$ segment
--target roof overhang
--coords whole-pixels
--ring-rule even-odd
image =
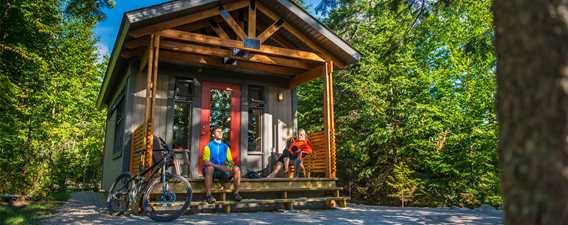
[[[119,32],[114,45],[105,75],[97,100],[97,105],[100,109],[107,104],[111,95],[108,88],[118,81],[116,67],[122,59],[120,55],[130,32],[138,28],[173,19],[182,16],[191,14],[199,11],[216,7],[240,0],[179,0],[156,5],[127,12],[123,16]],[[352,64],[361,59],[361,54],[347,43],[319,22],[303,9],[296,4],[288,0],[257,0],[301,32],[332,54],[344,65]]]

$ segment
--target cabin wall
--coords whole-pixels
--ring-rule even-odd
[[[267,142],[267,146],[269,146],[270,152],[276,152],[281,153],[286,146],[286,142],[288,138],[293,136],[296,130],[294,121],[293,106],[293,96],[294,92],[290,89],[273,87],[268,87],[267,96],[267,121],[266,128],[270,127],[271,136],[265,139]],[[278,101],[277,98],[278,93],[283,93],[284,97],[282,101]]]
[[[121,157],[116,157],[113,151],[115,129],[116,115],[107,118],[105,130],[104,152],[103,161],[104,159],[103,170],[103,180],[102,185],[105,190],[109,190],[108,189],[118,174],[116,171],[121,171]]]
[[[128,97],[128,89],[131,81],[128,76],[131,72],[131,67],[127,67],[123,70],[126,75],[118,86],[117,90],[113,95],[110,105],[107,109],[107,119],[105,127],[105,135],[103,155],[103,166],[102,171],[103,176],[102,187],[106,190],[108,189],[116,177],[123,171],[125,154],[127,148],[124,144],[128,142],[128,138],[125,132],[127,125],[127,118],[128,106],[130,101]],[[119,110],[122,117],[122,126],[117,126],[118,120]],[[122,143],[121,146],[115,146],[117,143]],[[115,140],[115,138],[123,138],[119,141]],[[122,135],[119,134],[120,131]]]

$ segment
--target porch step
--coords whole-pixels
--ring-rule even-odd
[[[204,201],[191,202],[191,206],[206,206],[225,205],[248,204],[273,204],[286,203],[309,202],[313,202],[336,201],[346,201],[350,200],[350,197],[316,197],[314,198],[303,197],[299,198],[277,199],[244,199],[238,202],[236,201],[217,201],[214,203],[210,204]]]
[[[316,191],[324,192],[335,191],[340,191],[341,189],[336,186],[336,179],[300,178],[291,179],[283,178],[262,178],[260,179],[241,179],[241,191],[252,194],[265,192],[263,193],[287,192]],[[212,193],[228,193],[233,192],[233,186],[232,182],[224,182],[214,181],[212,188]],[[206,191],[203,179],[197,179],[188,179],[191,184],[194,194],[204,194]],[[173,185],[173,191],[177,193],[181,193],[185,192],[183,185]]]
[[[308,202],[316,202],[329,201],[333,200],[335,201],[350,200],[350,197],[318,197],[314,198],[302,197],[301,198],[279,199],[244,199],[241,201],[217,201],[214,203],[209,203],[205,201],[192,201],[191,204],[192,207],[197,206],[208,206],[225,205],[248,204],[272,204],[285,203]],[[172,206],[178,206],[184,203],[173,203]],[[159,206],[161,203],[149,203],[152,205]]]
[[[285,188],[281,188],[259,189],[241,189],[240,192],[243,193],[253,193],[274,192],[293,192],[314,191],[339,191],[344,189],[341,187],[333,187],[311,188],[289,188],[283,187]],[[233,189],[232,188],[224,189],[217,188],[213,188],[211,193],[232,193]],[[197,190],[199,191],[194,191],[193,194],[202,194],[207,193],[203,190]]]

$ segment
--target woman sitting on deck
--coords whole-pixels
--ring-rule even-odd
[[[295,170],[295,177],[299,177],[300,171],[304,172],[305,169],[303,164],[303,160],[305,156],[312,153],[312,149],[311,144],[307,138],[306,133],[304,129],[300,129],[298,133],[298,139],[289,141],[285,150],[283,150],[283,154],[279,158],[275,168],[272,173],[267,176],[268,178],[272,178],[276,176],[280,171],[284,164],[284,171],[287,175],[289,168],[290,159],[294,160]]]

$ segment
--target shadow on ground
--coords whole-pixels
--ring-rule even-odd
[[[204,213],[198,214],[191,214],[180,218],[170,224],[287,224],[359,224],[502,224],[502,212],[489,207],[476,209],[450,208],[402,208],[351,204],[346,208],[331,210],[293,210],[270,212],[241,213],[223,214],[219,213],[215,214]],[[141,216],[110,216],[105,211],[104,197],[100,193],[80,192],[72,194],[70,200],[54,215],[44,223],[49,224],[146,224],[155,223],[148,218]]]

